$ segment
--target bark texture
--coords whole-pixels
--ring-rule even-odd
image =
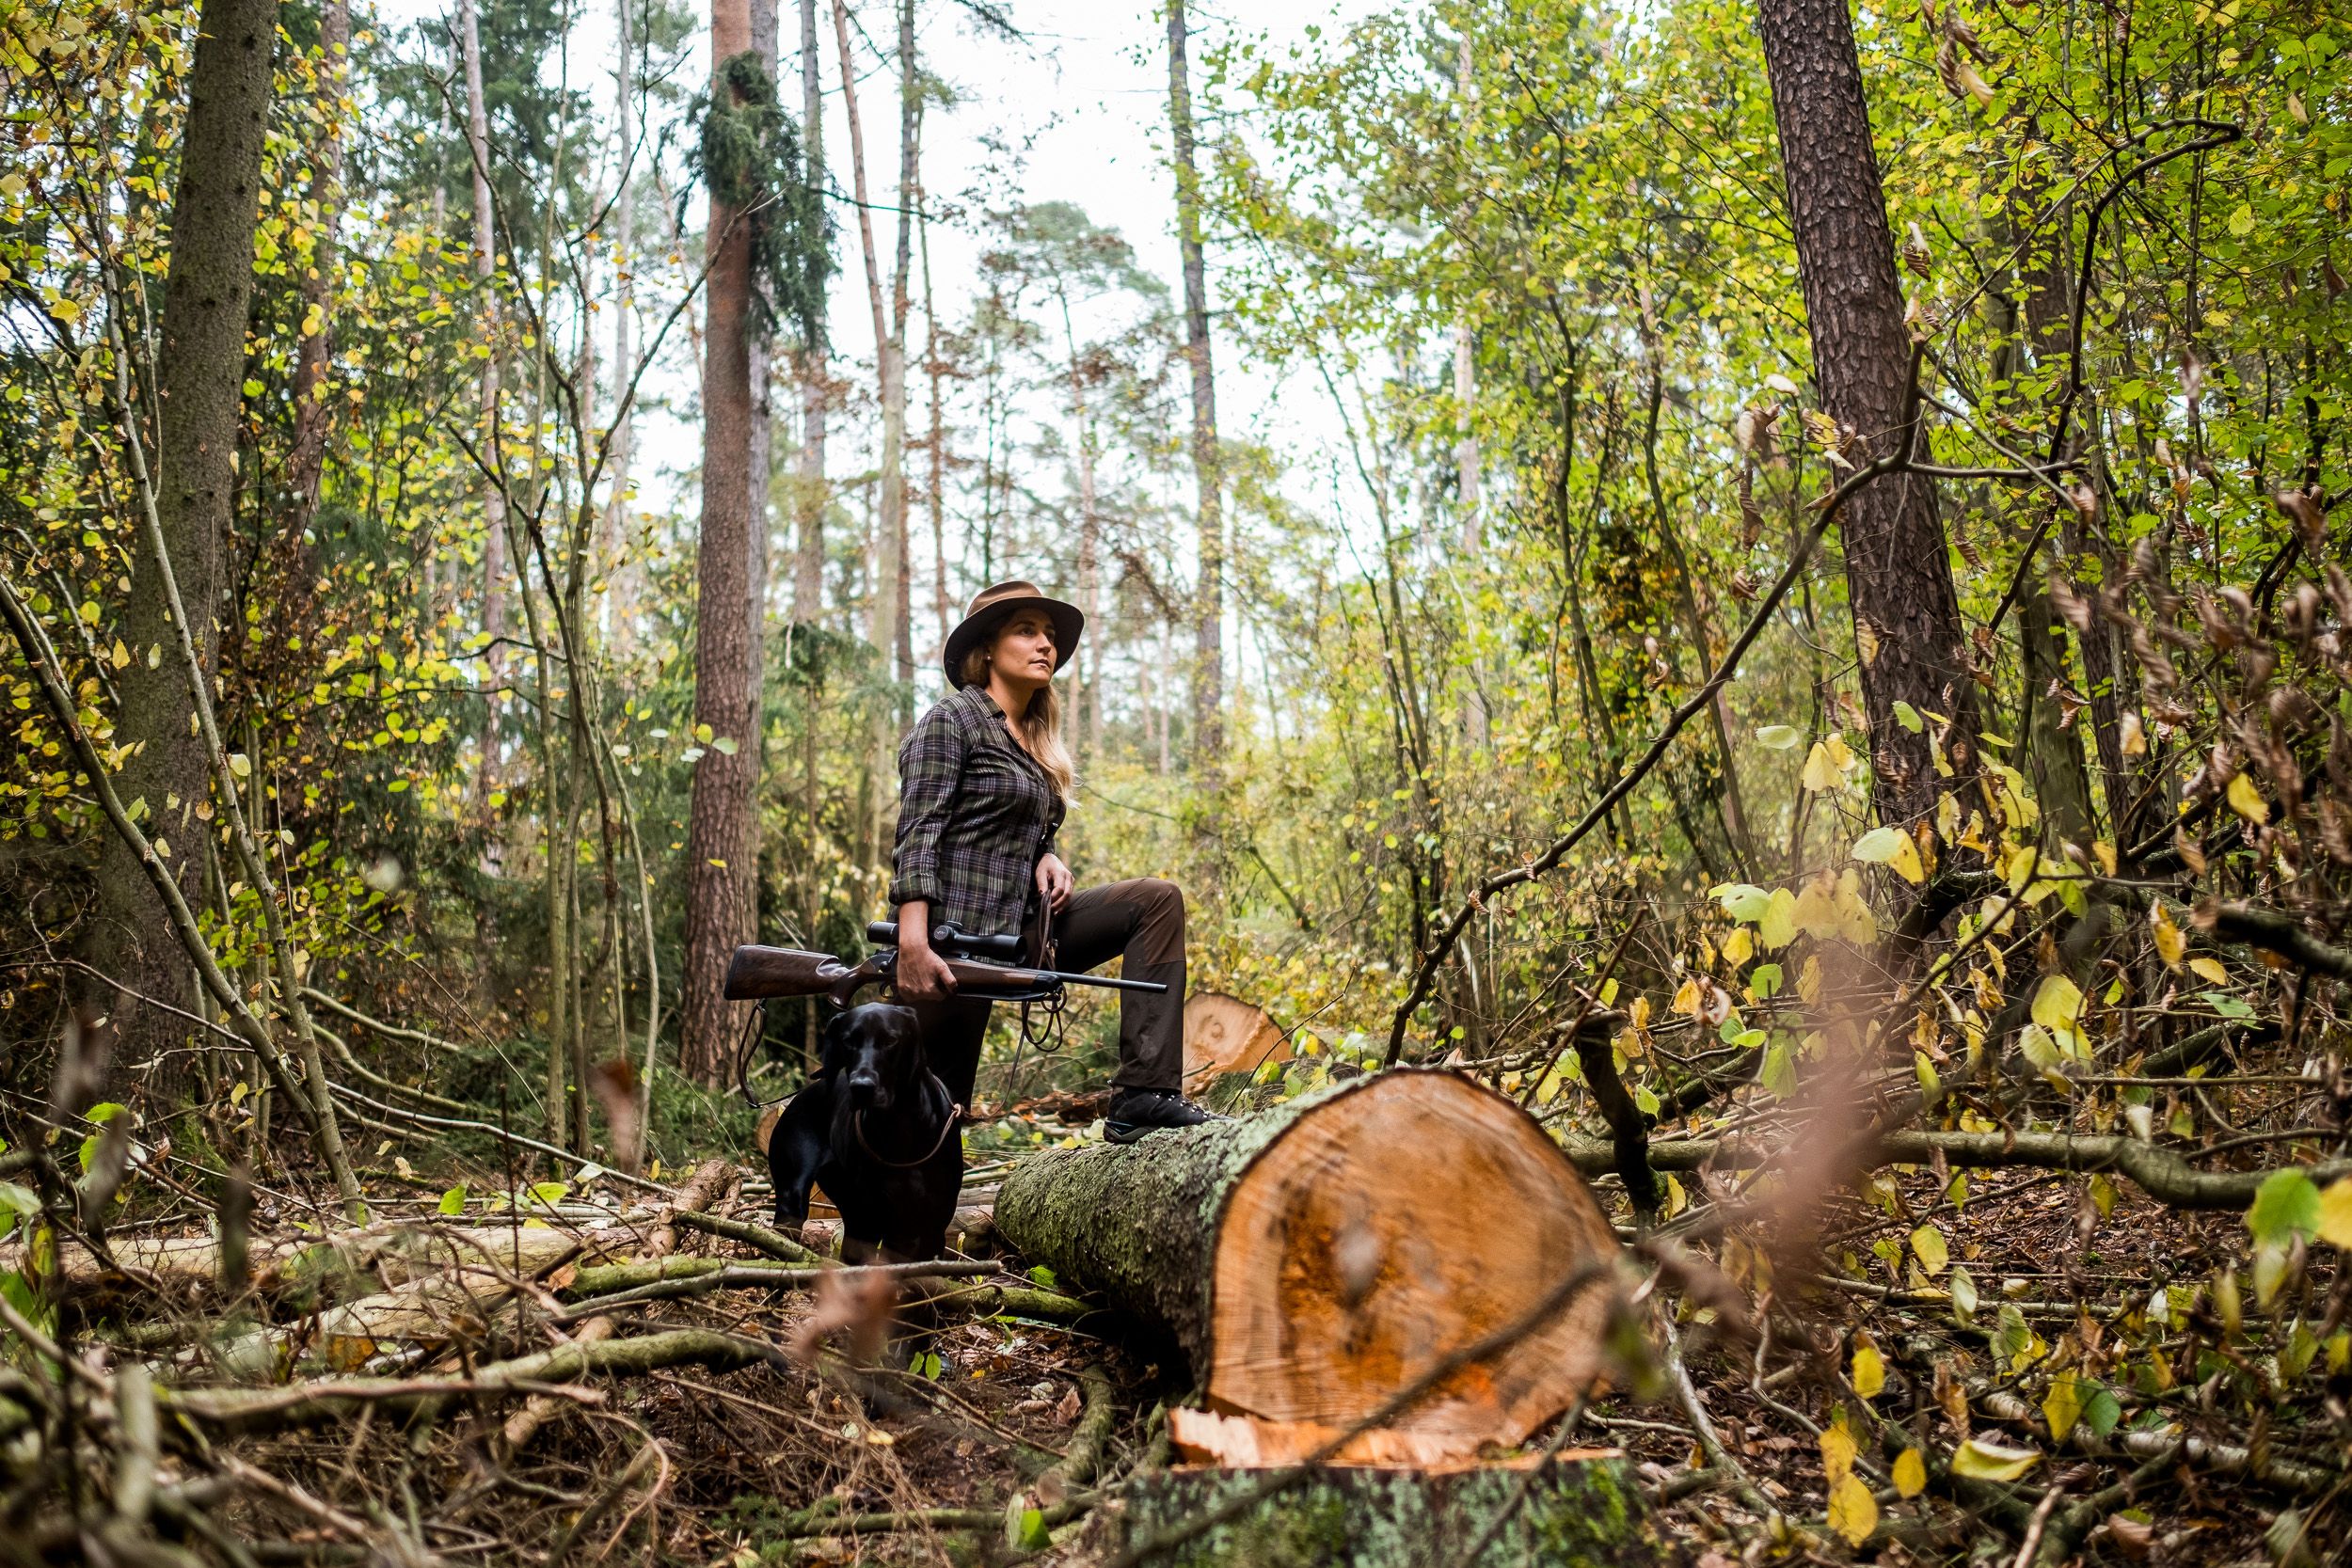
[[[703,397],[704,431],[701,510],[697,555],[695,723],[732,742],[731,750],[708,745],[696,764],[690,806],[686,932],[681,1006],[681,1070],[707,1085],[721,1081],[736,1012],[721,996],[724,968],[735,948],[751,938],[756,845],[753,789],[757,755],[751,627],[751,470],[753,409],[749,321],[752,285],[749,227],[738,209],[714,193],[709,203]],[[712,93],[733,93],[724,77],[725,62],[751,48],[750,9],[746,0],[715,0],[712,8]]]
[[[1853,436],[1849,460],[1860,467],[1901,441],[1910,344],[1848,0],[1758,0],[1760,27],[1781,144],[1788,198],[1823,409]],[[1945,744],[1950,762],[1963,773],[1973,768],[1978,704],[1933,484],[1919,474],[1886,475],[1853,498],[1840,519],[1849,592],[1861,648],[1861,674],[1883,820],[1905,823],[1931,813],[1941,784],[1931,756],[1931,720],[1915,734],[1894,718],[1897,702],[1955,720]]]
[[[1432,1471],[1364,1466],[1322,1467],[1270,1499],[1188,1540],[1155,1560],[1178,1568],[1318,1568],[1337,1562],[1371,1568],[1511,1568],[1536,1562],[1550,1568],[1588,1568],[1664,1560],[1645,1524],[1643,1506],[1619,1460],[1562,1457],[1530,1474],[1518,1466],[1484,1465]],[[1129,1484],[1123,1531],[1130,1548],[1233,1504],[1266,1480],[1262,1471],[1186,1467],[1140,1477]]]
[[[265,130],[271,99],[277,0],[207,0],[202,8],[172,222],[159,360],[156,502],[162,535],[207,681],[218,670],[216,625],[237,477],[236,449]],[[193,723],[194,701],[155,561],[141,558],[122,623],[122,640],[143,655],[119,674],[120,707],[115,741],[132,752],[117,783],[124,801],[144,801],[147,833],[173,847],[167,863],[191,905],[200,904],[207,829],[193,814],[208,794],[208,758]],[[108,977],[171,1007],[197,1008],[195,979],[159,894],[121,835],[107,834],[101,852],[91,962]],[[165,1010],[102,989],[89,1001],[115,1021],[117,1071],[151,1060],[183,1038],[187,1025]]]

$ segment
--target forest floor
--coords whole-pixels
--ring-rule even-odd
[[[166,1446],[157,1482],[252,1561],[799,1562],[1100,1562],[1110,1553],[1121,1481],[1171,1460],[1163,1412],[1189,1393],[1180,1355],[998,1255],[982,1213],[1000,1177],[1033,1141],[1089,1136],[1087,1100],[1063,1097],[975,1129],[965,1276],[926,1279],[883,1344],[886,1300],[822,1280],[771,1285],[743,1273],[787,1262],[747,1149],[689,1178],[694,1225],[670,1224],[676,1204],[605,1173],[501,1216],[500,1175],[405,1165],[370,1177],[371,1227],[338,1227],[328,1195],[257,1190],[249,1234],[258,1288],[226,1307],[211,1287],[207,1234],[187,1198],[145,1181],[108,1235],[119,1260],[158,1258],[167,1233],[194,1249],[195,1266],[75,1285],[48,1326],[95,1379],[142,1352],[170,1386],[375,1386],[331,1407],[204,1421],[203,1462]],[[2226,1268],[2244,1223],[2236,1213],[2185,1214],[2067,1174],[1992,1175],[1966,1188],[1926,1167],[1887,1173],[1827,1212],[1813,1276],[1792,1280],[1735,1241],[1720,1251],[1756,1327],[1731,1331],[1711,1307],[1660,1292],[1648,1347],[1577,1418],[1579,1442],[1623,1448],[1670,1554],[1708,1568],[1755,1560],[2004,1561],[2327,1561],[2279,1532],[2347,1484],[2322,1434],[2257,1427],[2184,1393],[2145,1355],[2127,1368],[2117,1324],[2147,1318],[2151,1292]],[[424,1270],[385,1239],[402,1231],[507,1237],[512,1266],[453,1268],[458,1292],[428,1297],[432,1329],[361,1339],[339,1312],[413,1301]],[[1953,1475],[1947,1461],[1970,1438],[1985,1451],[2045,1455],[2023,1484]],[[660,1353],[589,1368],[517,1359],[600,1334]],[[2083,1378],[2080,1409],[2054,1409],[2042,1383],[2054,1341]],[[1859,1527],[1830,1481],[1839,1432],[1873,1506]],[[1919,1239],[1929,1230],[1963,1237],[1928,1277]],[[216,1499],[197,1484],[208,1469],[246,1481]],[[430,1385],[459,1397],[421,1415],[413,1391]],[[696,1284],[721,1259],[739,1271]],[[1613,1177],[1601,1198],[1625,1213]]]

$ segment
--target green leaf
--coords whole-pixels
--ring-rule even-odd
[[[1019,1544],[1022,1549],[1029,1551],[1043,1550],[1052,1544],[1051,1533],[1046,1527],[1041,1510],[1031,1508],[1024,1511],[1021,1517]]]
[[[1758,1080],[1775,1098],[1787,1099],[1793,1096],[1797,1086],[1795,1070],[1786,1043],[1776,1043],[1768,1050],[1759,1069]]]
[[[1867,832],[1854,841],[1851,852],[1853,859],[1870,863],[1883,863],[1892,860],[1910,840],[1900,829],[1890,826],[1883,826]]]
[[[2105,1384],[2092,1383],[2088,1385],[2091,1391],[2083,1402],[2080,1423],[2103,1439],[2119,1425],[2122,1418],[2122,1408],[2116,1394]]]
[[[1905,730],[1915,734],[1922,733],[1923,721],[1917,711],[1906,702],[1897,701],[1892,705],[1893,715]]]
[[[2318,1233],[2321,1217],[2321,1205],[2318,1188],[2302,1169],[2289,1168],[2273,1172],[2263,1183],[2245,1218],[2258,1244],[2283,1249],[2298,1237],[2306,1239]]]
[[[710,748],[725,755],[736,755],[739,750],[739,743],[731,736],[717,736],[710,741]]]
[[[566,1182],[549,1180],[532,1184],[528,1190],[533,1199],[545,1205],[551,1207],[560,1202],[566,1196],[571,1188]]]
[[[463,1212],[469,1194],[467,1186],[460,1184],[451,1187],[442,1194],[438,1203],[438,1213],[447,1216],[453,1216]]]
[[[1781,751],[1791,750],[1803,740],[1803,734],[1794,727],[1783,723],[1760,726],[1755,733],[1759,743],[1771,749]]]
[[[1748,982],[1750,988],[1759,1000],[1767,1000],[1778,993],[1784,982],[1784,974],[1780,965],[1772,963],[1759,964],[1750,972]]]
[[[1771,896],[1764,889],[1747,883],[1725,883],[1710,889],[1710,895],[1716,898],[1730,917],[1737,921],[1751,923],[1761,919],[1770,906]]]
[[[1057,1276],[1052,1269],[1042,1264],[1031,1266],[1026,1276],[1034,1283],[1047,1290],[1057,1290],[1058,1286]]]

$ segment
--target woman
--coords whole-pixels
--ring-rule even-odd
[[[1168,983],[1166,995],[1121,992],[1120,1055],[1104,1128],[1111,1141],[1130,1144],[1152,1130],[1216,1119],[1181,1094],[1185,912],[1182,894],[1172,883],[1146,878],[1075,892],[1071,871],[1052,850],[1073,779],[1072,760],[1060,738],[1052,678],[1074,649],[1085,622],[1079,610],[1018,580],[994,585],[977,595],[945,644],[943,660],[951,692],[919,720],[899,749],[901,793],[891,897],[898,924],[897,990],[918,1011],[930,1063],[960,1104],[969,1105],[991,1006],[983,998],[955,998],[953,977],[928,940],[930,930],[950,924],[968,935],[1023,932],[1041,907],[1051,911],[1058,967],[1083,972],[1122,956],[1126,978]]]

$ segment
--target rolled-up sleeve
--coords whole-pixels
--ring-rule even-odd
[[[888,896],[892,906],[921,899],[937,908],[946,894],[941,873],[941,840],[950,816],[968,746],[967,738],[950,715],[934,709],[912,729],[899,750],[900,797],[894,859],[894,879]]]

